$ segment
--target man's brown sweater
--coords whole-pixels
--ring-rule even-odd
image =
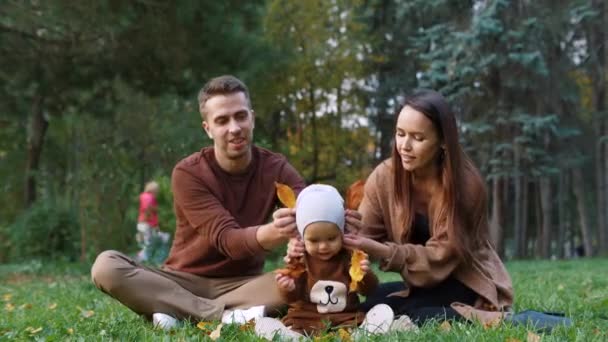
[[[210,277],[222,277],[256,275],[261,274],[266,252],[256,240],[256,232],[260,225],[266,224],[278,203],[275,187],[275,182],[287,184],[297,193],[306,186],[303,179],[282,155],[254,146],[252,153],[252,161],[244,173],[237,175],[230,174],[221,169],[215,158],[213,147],[206,147],[179,162],[173,170],[172,179],[172,187],[176,220],[176,229],[173,245],[164,266],[174,270]]]

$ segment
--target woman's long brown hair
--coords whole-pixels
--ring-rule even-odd
[[[438,225],[446,225],[448,237],[457,253],[467,263],[472,259],[472,252],[488,240],[487,201],[487,193],[485,184],[477,168],[463,150],[459,142],[457,125],[455,116],[444,97],[436,91],[428,90],[421,90],[406,99],[403,107],[408,106],[423,114],[431,120],[445,149],[441,150],[436,161],[439,166],[439,179],[441,187],[440,193],[433,194],[430,204],[429,217],[431,236]],[[392,161],[396,203],[402,203],[404,207],[403,215],[400,219],[404,227],[411,227],[415,213],[411,194],[412,190],[412,173],[402,167],[401,157],[397,150],[397,146],[393,143]]]

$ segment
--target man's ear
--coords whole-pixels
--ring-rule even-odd
[[[213,137],[209,129],[209,126],[207,122],[206,121],[202,121],[202,127],[203,129],[206,133],[210,139],[213,139]]]
[[[252,128],[256,127],[255,126],[255,112],[252,108],[250,111],[252,116]]]

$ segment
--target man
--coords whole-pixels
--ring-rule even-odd
[[[173,170],[172,181],[176,219],[176,231],[170,254],[161,269],[149,268],[116,251],[105,251],[98,256],[92,268],[92,279],[96,286],[137,313],[143,315],[162,328],[172,328],[181,320],[221,320],[225,322],[242,322],[271,313],[282,304],[273,274],[261,274],[266,252],[284,243],[296,233],[295,214],[293,209],[282,208],[272,213],[277,203],[275,182],[286,183],[298,193],[305,185],[303,179],[283,156],[255,146],[252,142],[255,119],[247,87],[234,76],[222,76],[210,80],[201,90],[198,97],[203,129],[213,141],[213,147],[206,147],[179,162]],[[272,222],[266,223],[272,214]]]

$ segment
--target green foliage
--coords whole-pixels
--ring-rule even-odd
[[[9,255],[15,259],[32,258],[51,258],[64,257],[70,260],[74,260],[79,256],[80,229],[76,212],[60,202],[38,202],[31,208],[18,217],[16,221],[3,233],[7,235],[5,247],[10,251]]]

